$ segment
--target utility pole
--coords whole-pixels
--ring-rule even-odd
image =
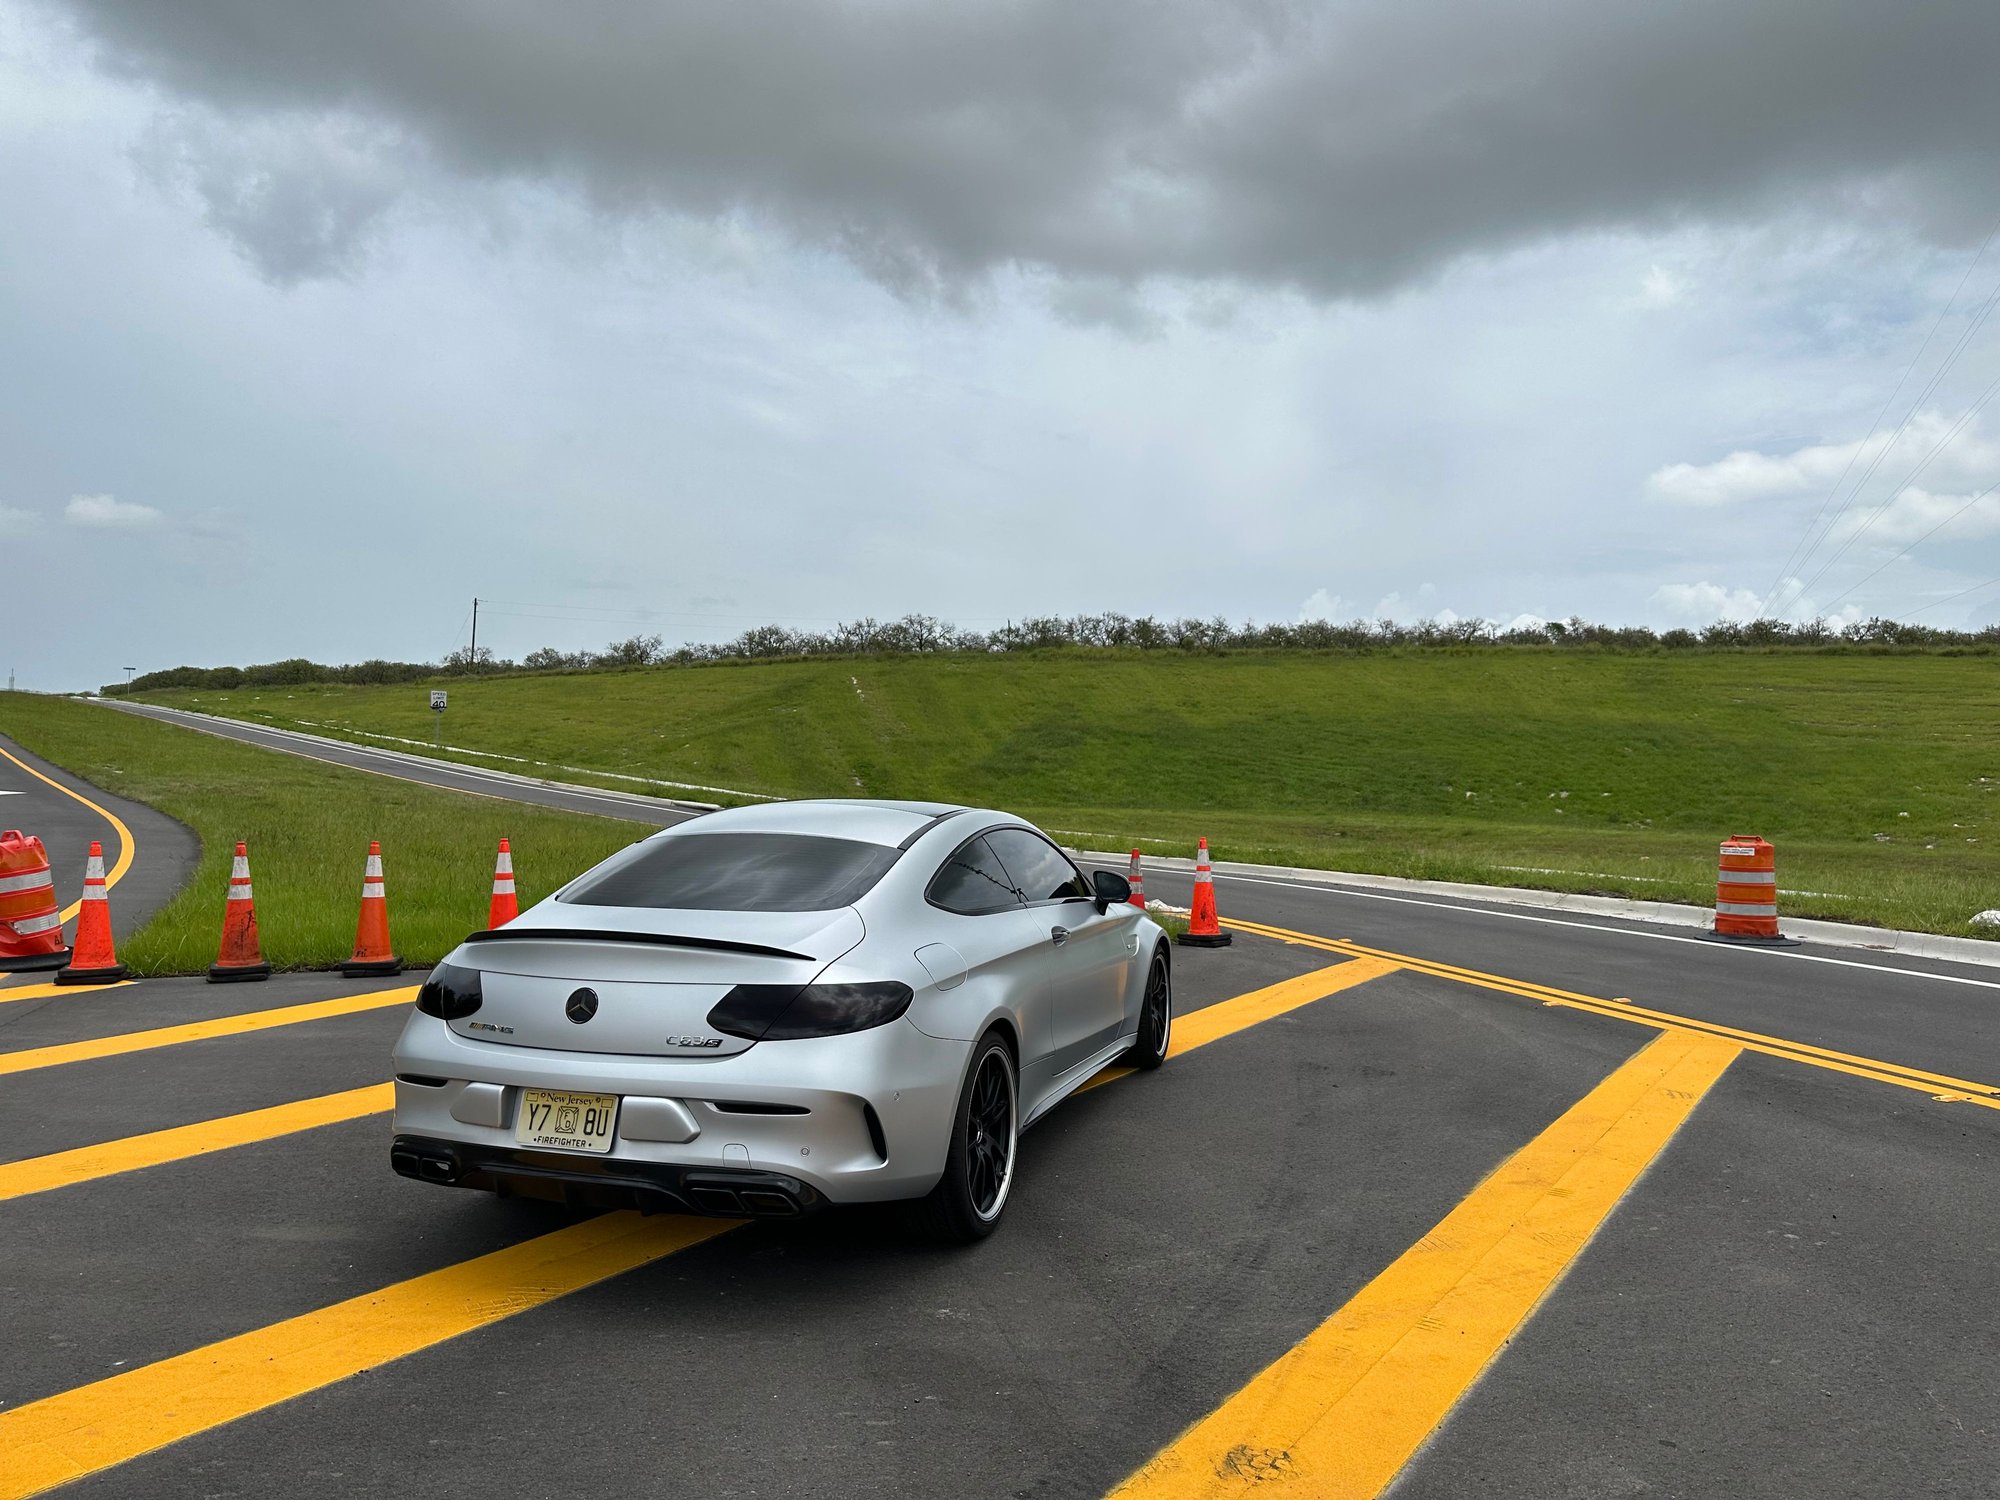
[[[468,667],[468,672],[477,672],[477,632],[479,601],[475,595],[472,602],[472,613],[471,640]]]
[[[136,671],[136,667],[127,665],[124,669],[128,675],[128,688],[133,680],[133,675]]]

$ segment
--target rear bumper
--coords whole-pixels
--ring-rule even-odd
[[[391,1164],[399,1174],[422,1181],[513,1195],[558,1199],[579,1206],[761,1218],[793,1218],[828,1206],[825,1196],[800,1179],[775,1172],[705,1168],[493,1147],[398,1134],[391,1143]]]
[[[398,1170],[420,1180],[545,1192],[548,1184],[609,1189],[684,1200],[682,1185],[692,1173],[768,1175],[798,1185],[791,1193],[803,1212],[821,1203],[860,1203],[920,1197],[939,1180],[970,1044],[930,1038],[905,1020],[853,1035],[758,1045],[739,1055],[709,1059],[564,1052],[469,1040],[435,1018],[414,1012],[395,1048],[395,1137],[437,1148],[428,1159],[412,1145],[397,1162]],[[611,1151],[604,1156],[524,1147],[516,1139],[515,1124],[524,1087],[616,1094],[622,1101]],[[724,1211],[718,1196],[707,1211]]]

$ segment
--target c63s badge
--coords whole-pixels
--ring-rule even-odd
[[[722,1039],[718,1037],[709,1037],[701,1038],[681,1036],[670,1036],[665,1038],[663,1044],[667,1046],[694,1049],[715,1049],[722,1047]]]

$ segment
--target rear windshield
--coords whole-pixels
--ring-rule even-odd
[[[900,855],[896,849],[866,842],[808,835],[762,832],[686,834],[648,843],[636,857],[596,876],[587,876],[561,899],[576,904],[672,909],[773,912],[833,910],[851,904],[872,888]]]

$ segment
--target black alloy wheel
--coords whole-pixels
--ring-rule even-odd
[[[1121,1061],[1124,1065],[1143,1071],[1155,1070],[1165,1062],[1170,1045],[1172,1021],[1171,976],[1165,952],[1156,949],[1149,970],[1142,1005],[1138,1033],[1133,1046]]]
[[[974,1050],[974,1060],[956,1110],[943,1175],[928,1195],[911,1205],[917,1225],[930,1236],[951,1243],[968,1244],[985,1237],[997,1226],[1011,1191],[1019,1137],[1018,1078],[1014,1056],[1005,1039],[996,1031],[985,1034]]]

